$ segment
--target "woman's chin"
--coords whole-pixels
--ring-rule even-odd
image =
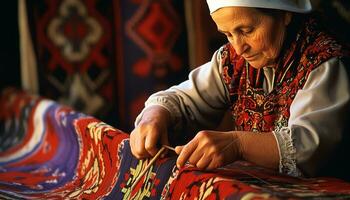
[[[250,65],[254,68],[259,69],[264,67],[265,65],[266,64],[258,61],[247,61],[249,64]]]
[[[273,67],[275,64],[275,62],[268,60],[250,60],[252,61],[247,60],[248,63],[254,68],[259,69],[265,67]]]

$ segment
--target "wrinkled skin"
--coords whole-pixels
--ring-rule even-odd
[[[177,146],[175,150],[179,156],[177,160],[177,165],[179,168],[183,166],[186,161],[200,169],[211,170],[228,164],[232,162],[241,158],[241,153],[238,136],[233,132],[204,131],[200,131],[190,142],[183,146]]]
[[[162,107],[158,106],[152,106],[145,111],[142,119],[136,128],[131,132],[130,137],[130,142],[131,150],[133,154],[136,158],[141,159],[148,158],[153,156],[159,151],[158,144],[169,144],[168,139],[168,135],[167,130],[170,123],[170,116],[167,110]]]
[[[277,59],[284,40],[286,28],[290,22],[292,17],[290,13],[282,12],[280,17],[274,17],[264,14],[257,10],[252,8],[232,7],[227,7],[218,10],[211,15],[220,32],[224,33],[235,50],[237,54],[243,56],[254,68],[261,68],[267,66],[274,66]],[[177,146],[175,150],[178,155],[177,166],[181,167],[187,162],[201,169],[208,170],[217,168],[241,159],[251,161],[263,166],[275,169],[278,167],[279,156],[276,142],[271,132],[259,134],[248,132],[236,132],[238,131],[224,132],[204,130],[197,133],[196,135],[190,142],[183,146]],[[132,132],[130,136],[130,144],[133,155],[140,159],[148,158],[154,156],[159,149],[159,144],[169,144],[167,132],[169,126],[171,126],[171,117],[169,112],[164,108],[160,106],[151,106],[145,111],[138,125]]]
[[[258,10],[252,8],[234,7],[226,7],[220,9],[212,14],[212,18],[216,24],[219,32],[225,34],[228,40],[235,50],[237,54],[242,56],[251,65],[256,68],[261,68],[266,66],[270,66],[275,64],[280,52],[286,33],[286,27],[290,22],[292,17],[291,13],[285,12],[281,12],[280,16],[271,16],[264,14]]]

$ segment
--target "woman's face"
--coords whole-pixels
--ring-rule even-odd
[[[287,25],[291,22],[291,13],[285,12],[278,16],[269,16],[254,8],[236,7],[225,7],[216,11],[211,15],[218,28],[219,32],[225,34],[238,55],[242,56],[250,65],[256,68],[261,68],[267,66],[275,65],[283,43]]]

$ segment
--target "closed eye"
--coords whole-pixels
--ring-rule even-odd
[[[254,29],[252,28],[243,28],[245,29],[240,29],[239,32],[244,35],[248,35],[253,32]]]

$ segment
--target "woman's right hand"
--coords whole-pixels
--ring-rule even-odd
[[[131,151],[134,156],[139,159],[148,158],[154,156],[158,152],[160,144],[169,144],[168,139],[168,135],[167,131],[170,123],[170,113],[164,108],[160,106],[154,106],[149,107],[145,110],[141,119],[139,123],[131,133],[130,136],[130,141]]]

